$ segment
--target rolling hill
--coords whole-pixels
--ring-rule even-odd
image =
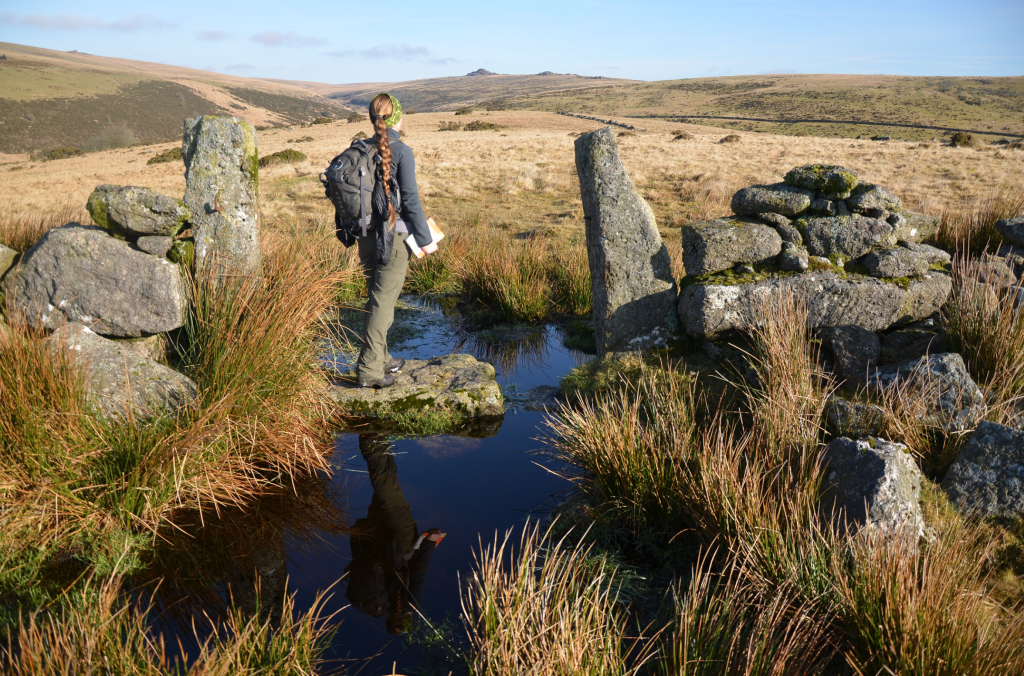
[[[40,152],[63,146],[95,150],[140,142],[166,141],[180,136],[183,118],[200,114],[233,114],[261,127],[306,122],[318,116],[336,116],[348,112],[343,103],[319,95],[303,87],[254,78],[245,78],[174,66],[0,43],[0,110],[0,152]]]
[[[585,88],[520,96],[503,102],[507,108],[624,117],[653,117],[690,121],[730,128],[778,133],[856,137],[884,134],[914,139],[936,136],[951,130],[973,131],[991,137],[1024,135],[1024,77],[916,77],[873,75],[761,75],[646,82],[615,83],[599,89]]]

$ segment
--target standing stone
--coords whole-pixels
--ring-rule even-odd
[[[581,136],[575,141],[575,155],[585,219],[588,256],[593,292],[593,316],[598,355],[617,350],[641,350],[663,344],[676,324],[675,309],[677,293],[669,254],[659,235],[652,209],[637,192],[620,161],[612,128],[607,127]]]
[[[81,324],[67,324],[55,331],[47,340],[56,346],[71,351],[76,362],[86,371],[86,398],[105,415],[123,417],[130,415],[142,420],[156,416],[173,414],[196,399],[197,387],[195,383],[180,373],[138,354],[115,341],[98,336]]]
[[[921,473],[905,445],[871,437],[866,440],[857,440],[841,437],[832,441],[826,449],[823,460],[826,466],[821,503],[824,512],[847,526],[870,526],[890,535],[904,534],[915,539],[923,535],[924,523],[920,507]]]
[[[167,260],[137,250],[127,243],[109,236],[102,228],[71,223],[48,231],[23,257],[18,267],[4,278],[3,290],[9,303],[34,327],[55,329],[68,322],[81,322],[97,333],[115,337],[136,337],[170,331],[183,325],[187,302],[185,285],[179,268]]]
[[[983,420],[948,471],[941,485],[951,501],[959,510],[979,516],[992,516],[1011,517],[1024,514],[1024,432]]]
[[[190,219],[195,240],[195,267],[199,270],[212,263],[218,272],[248,275],[261,273],[260,233],[257,210],[258,154],[255,130],[248,123],[234,118],[207,115],[185,120],[182,150],[186,171],[186,190],[184,200],[192,215]]]

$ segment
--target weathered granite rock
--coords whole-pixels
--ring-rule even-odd
[[[328,396],[350,415],[362,417],[377,417],[386,411],[397,413],[419,409],[450,410],[468,417],[501,416],[505,410],[502,392],[495,379],[494,367],[467,354],[455,354],[426,360],[408,360],[397,375],[395,385],[384,389],[360,388],[355,383],[355,377],[343,376],[328,392]]]
[[[235,118],[206,115],[185,120],[182,150],[186,171],[186,188],[184,201],[190,210],[195,242],[195,266],[200,269],[211,263],[220,271],[244,275],[257,274],[261,271],[260,233],[257,210],[258,156],[256,133],[251,125]]]
[[[893,236],[897,241],[920,242],[934,235],[938,232],[941,220],[936,217],[927,216],[906,211],[892,214],[888,217],[888,222],[894,227]]]
[[[897,323],[907,323],[928,317],[940,310],[952,291],[952,278],[944,272],[930,271],[926,274],[911,279],[905,290],[905,295],[897,319]]]
[[[120,343],[94,334],[81,324],[67,324],[55,331],[47,340],[58,346],[71,350],[76,360],[86,370],[87,398],[104,414],[117,417],[133,416],[143,420],[157,416],[173,414],[194,401],[197,393],[197,386],[185,376],[152,360],[140,356]]]
[[[5,246],[0,243],[0,278],[2,278],[13,266],[18,257],[18,252]]]
[[[1024,245],[1024,216],[1020,217],[999,219],[996,223],[995,227],[1002,236],[1013,244]]]
[[[963,431],[971,428],[983,416],[986,409],[984,394],[972,379],[960,355],[956,353],[941,353],[903,362],[896,365],[878,368],[869,376],[869,386],[879,391],[898,386],[912,398],[922,402],[924,408],[922,416],[926,424],[949,431]]]
[[[167,358],[170,345],[168,338],[165,334],[158,334],[141,338],[132,338],[116,339],[116,343],[131,352],[141,357],[158,362],[164,362]]]
[[[878,210],[893,212],[902,209],[902,200],[896,195],[880,185],[868,184],[863,184],[856,187],[849,198],[844,201],[851,211],[864,214],[869,211]]]
[[[530,389],[520,395],[509,397],[508,404],[526,411],[554,412],[564,400],[562,392],[560,388],[548,385],[542,385]]]
[[[1024,247],[1011,245],[1003,245],[998,250],[996,255],[1005,260],[1007,265],[1011,267],[1015,275],[1019,278],[1024,274]],[[0,264],[1,269],[3,264]]]
[[[826,216],[831,216],[838,215],[838,210],[836,206],[838,202],[819,198],[812,200],[810,208],[811,211],[816,214]]]
[[[970,265],[977,271],[978,279],[983,283],[999,287],[1017,285],[1017,280],[1012,265],[1008,263],[1005,259],[995,258],[989,258],[988,260],[976,261],[972,261]]]
[[[881,342],[881,355],[884,359],[896,361],[903,361],[920,358],[927,354],[935,354],[947,351],[947,341],[943,335],[934,330],[908,327],[894,331],[884,336]]]
[[[928,260],[922,256],[907,248],[901,247],[892,247],[884,249],[873,251],[863,257],[862,262],[872,276],[882,278],[894,278],[918,276],[926,273],[929,268]]]
[[[925,258],[929,265],[950,263],[951,259],[950,254],[943,250],[933,246],[919,243],[905,241],[901,241],[899,245]]]
[[[772,226],[780,236],[783,241],[792,243],[797,246],[801,246],[803,242],[802,236],[799,230],[794,227],[789,219],[782,215],[768,212],[763,212],[756,215],[760,220],[765,223]]]
[[[714,220],[686,224],[682,226],[682,257],[687,276],[697,276],[729,269],[738,263],[760,263],[778,255],[782,247],[782,241],[779,235],[773,228],[752,220],[724,218]]]
[[[689,335],[699,339],[709,339],[757,324],[759,300],[787,292],[807,300],[809,326],[815,328],[853,324],[872,330],[888,329],[899,318],[908,293],[898,285],[871,278],[844,278],[829,272],[773,277],[745,284],[693,284],[682,289],[678,309],[680,320]]]
[[[797,246],[790,242],[783,242],[783,248],[778,259],[779,266],[782,270],[786,271],[805,272],[809,267],[809,256],[806,248]]]
[[[824,193],[835,193],[842,194],[852,190],[859,184],[856,175],[843,167],[834,165],[813,164],[794,168],[787,173],[784,180],[786,184],[810,190],[820,191]],[[826,199],[835,199],[832,195]]]
[[[768,185],[758,185],[744,188],[735,193],[731,202],[732,211],[738,215],[754,215],[764,212],[769,212],[787,216],[794,216],[803,212],[810,206],[813,195],[811,191],[781,183]]]
[[[87,208],[95,224],[111,232],[133,238],[141,236],[173,236],[182,230],[190,215],[190,211],[184,202],[160,194],[148,188],[105,184],[97,187],[87,200]]]
[[[136,245],[140,250],[153,255],[161,257],[166,257],[172,246],[174,240],[168,236],[148,236],[141,237],[136,241]]]
[[[128,243],[112,238],[101,228],[73,223],[50,230],[25,254],[16,270],[5,277],[3,285],[7,298],[32,326],[54,329],[67,322],[82,322],[99,334],[117,337],[132,337],[165,332],[182,326],[187,305],[186,290],[179,269],[169,261],[135,250]]]
[[[884,410],[879,406],[867,403],[852,401],[833,395],[826,404],[825,413],[828,428],[836,435],[862,438],[872,436],[878,436],[881,432],[884,419]]]
[[[677,292],[669,254],[658,232],[653,212],[647,203],[636,191],[619,158],[614,133],[607,127],[581,136],[575,141],[575,156],[583,204],[589,265],[593,290],[593,320],[598,354],[623,349],[647,349],[664,341],[676,325],[675,310]]]
[[[1015,517],[1024,514],[1024,432],[988,421],[982,421],[947,472],[941,486],[951,501],[960,511],[979,516]]]
[[[924,533],[924,522],[920,507],[921,473],[905,445],[876,438],[857,440],[842,437],[831,441],[824,454],[823,461],[826,466],[821,503],[824,512],[846,526],[867,526],[891,535],[902,534],[917,539]]]
[[[880,341],[876,333],[858,326],[846,325],[842,326],[829,327],[819,330],[818,334],[822,340],[822,346],[831,353],[836,376],[850,386],[866,383],[869,370],[878,359],[880,352]]]
[[[895,240],[892,236],[893,228],[884,221],[869,218],[859,215],[821,218],[810,218],[797,223],[804,227],[804,241],[811,255],[826,257],[842,257],[846,259],[859,258],[878,245],[895,244]]]

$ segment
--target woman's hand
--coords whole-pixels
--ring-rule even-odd
[[[430,254],[434,253],[439,249],[436,243],[431,242],[431,243],[423,247],[422,246],[422,251],[426,254]]]

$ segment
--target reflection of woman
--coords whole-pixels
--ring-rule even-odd
[[[444,537],[439,529],[433,529],[420,535],[398,481],[396,462],[386,439],[374,434],[363,434],[359,436],[360,451],[366,461],[373,494],[367,518],[356,520],[351,540],[353,559],[346,569],[348,576],[347,599],[360,611],[375,617],[385,615],[388,633],[397,634],[409,630],[413,617],[413,609],[421,606],[425,579],[430,560],[437,543]]]
[[[385,92],[372,99],[368,113],[376,131],[373,140],[378,147],[379,166],[374,189],[372,231],[358,240],[360,260],[367,281],[368,297],[363,334],[364,346],[358,360],[358,383],[364,387],[384,388],[394,384],[394,374],[404,365],[404,360],[393,358],[387,348],[387,333],[393,322],[395,304],[404,284],[410,252],[405,243],[406,233],[410,233],[419,247],[428,253],[436,249],[418,196],[415,172],[415,162],[411,148],[401,142],[402,111],[399,101]]]

